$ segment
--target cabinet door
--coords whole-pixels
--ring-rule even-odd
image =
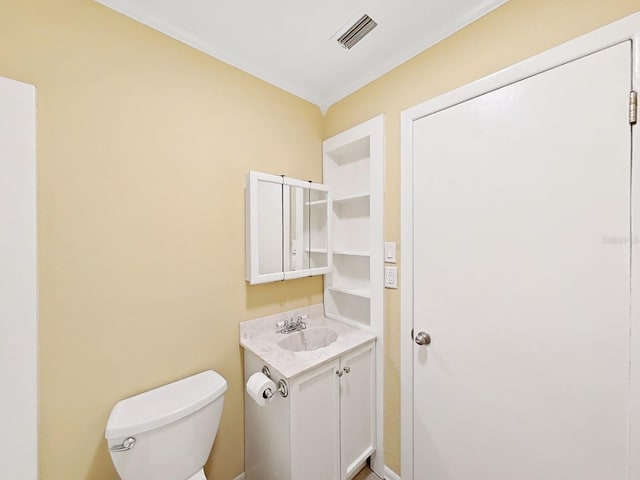
[[[330,240],[331,236],[332,210],[332,200],[331,195],[327,186],[322,184],[311,183],[309,187],[308,206],[308,238],[309,242],[308,246],[309,262],[311,276],[330,273],[332,269],[332,249]]]
[[[283,223],[282,208],[283,178],[279,176],[251,171],[246,177],[245,222],[245,228],[246,280],[251,284],[256,284],[284,280],[283,263]]]
[[[340,480],[340,426],[339,373],[340,362],[336,361],[320,367],[291,382],[290,394],[291,402],[291,479],[320,480]]]
[[[364,348],[351,353],[341,358],[340,368],[343,373],[340,389],[341,427],[341,464],[342,480],[351,478],[375,450],[374,423],[375,415],[374,377],[373,360],[374,344],[370,344]]]
[[[332,204],[330,192],[326,185],[310,182],[305,182],[284,176],[284,184],[285,188],[283,216],[285,220],[284,247],[284,269],[285,280],[323,274],[331,272],[332,258],[332,252],[329,241],[331,228],[331,218],[329,214]]]

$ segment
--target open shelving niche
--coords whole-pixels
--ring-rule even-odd
[[[384,471],[383,426],[384,310],[383,301],[384,289],[383,222],[384,200],[384,116],[381,115],[328,139],[323,142],[323,183],[330,188],[332,201],[330,212],[332,224],[328,248],[332,254],[332,268],[330,273],[324,276],[324,310],[327,317],[370,332],[376,335],[376,452],[372,457],[371,465],[374,471],[383,477]]]

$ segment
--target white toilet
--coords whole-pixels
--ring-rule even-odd
[[[108,421],[105,435],[112,460],[121,480],[206,480],[203,468],[210,454],[220,422],[227,382],[220,374],[210,370],[120,401],[114,406]]]

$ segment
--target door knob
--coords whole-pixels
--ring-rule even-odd
[[[429,345],[431,342],[431,335],[423,331],[420,331],[415,337],[415,343],[422,346],[425,345]]]

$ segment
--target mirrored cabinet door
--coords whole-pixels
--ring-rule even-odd
[[[308,183],[285,177],[283,188],[285,201],[283,203],[284,233],[284,275],[285,279],[299,278],[309,276],[309,259],[305,252],[308,235],[307,231],[308,225],[307,219]]]
[[[331,211],[331,200],[330,193],[325,185],[312,183],[309,188],[307,205],[308,209],[307,221],[308,223],[308,247],[306,251],[309,261],[309,267],[312,275],[316,275],[329,273],[332,262],[332,250],[329,245],[331,218],[329,214]]]
[[[253,284],[265,283],[284,279],[283,266],[283,217],[282,213],[283,183],[283,177],[255,172],[251,172],[247,178],[246,193],[246,280]]]
[[[285,249],[285,268],[285,279],[290,279],[326,273],[330,271],[330,250],[328,246],[330,220],[328,216],[330,199],[327,187],[321,184],[302,181],[285,177],[284,181],[285,197],[289,199],[289,204],[285,204],[285,209],[290,208],[289,214],[285,213],[285,223],[288,218],[290,227],[288,233],[285,225],[285,243],[290,245],[289,250]],[[287,188],[291,193],[286,196]]]

